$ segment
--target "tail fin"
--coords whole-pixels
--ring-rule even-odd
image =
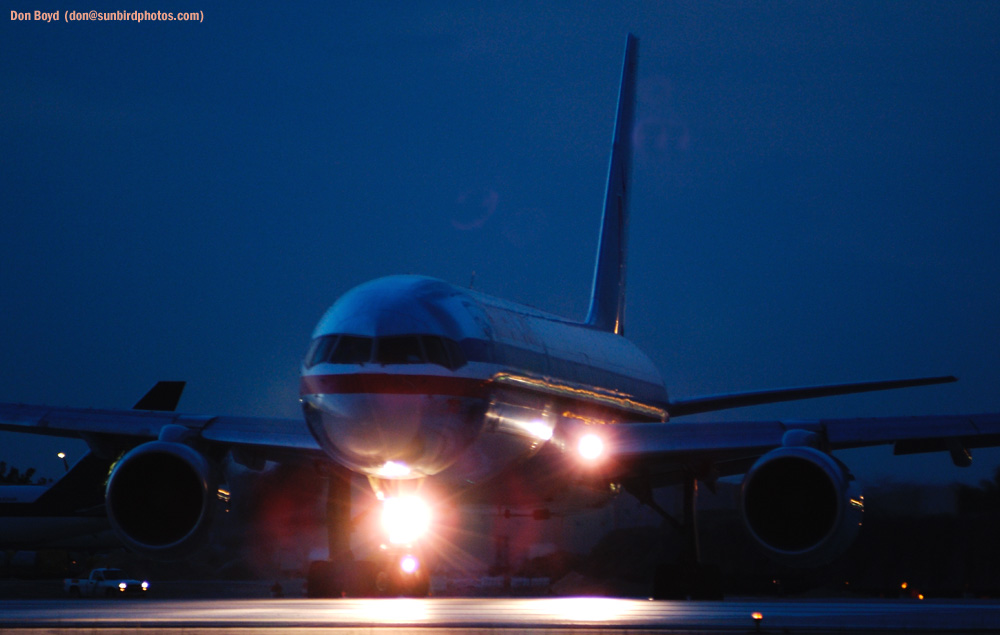
[[[606,193],[605,202],[589,311],[585,324],[601,330],[610,331],[620,335],[624,335],[625,276],[627,226],[632,154],[632,135],[635,109],[638,39],[630,33],[627,37]]]
[[[133,407],[134,410],[145,410],[171,412],[175,410],[180,398],[186,382],[182,381],[158,381]]]

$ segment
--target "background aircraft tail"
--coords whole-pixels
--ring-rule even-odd
[[[627,37],[606,191],[605,202],[590,304],[586,324],[598,329],[624,335],[625,275],[628,208],[632,159],[632,138],[636,97],[638,42],[636,37],[629,33]]]

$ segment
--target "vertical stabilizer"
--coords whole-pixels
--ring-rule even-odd
[[[620,335],[624,335],[624,318],[627,226],[632,154],[632,139],[636,94],[638,40],[630,33],[627,38],[605,200],[590,306],[586,323],[595,328],[613,332]]]

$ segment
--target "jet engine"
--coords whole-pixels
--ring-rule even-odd
[[[741,496],[743,518],[751,535],[770,557],[785,564],[804,567],[825,564],[842,554],[853,542],[860,528],[863,512],[863,501],[854,478],[842,463],[830,455],[812,447],[780,447],[762,456],[748,472],[743,482]]]
[[[151,557],[172,558],[187,554],[203,544],[212,517],[218,490],[216,473],[207,459],[193,448],[182,443],[167,441],[153,441],[141,445],[128,452],[113,468],[106,487],[106,507],[111,526],[122,541],[132,550]]]

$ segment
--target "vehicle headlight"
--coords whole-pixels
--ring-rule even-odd
[[[118,586],[118,587],[121,591],[125,591],[127,587],[127,583],[123,582],[120,582]]]
[[[149,585],[148,581],[144,581],[141,583],[141,587],[144,591],[148,589]]]

